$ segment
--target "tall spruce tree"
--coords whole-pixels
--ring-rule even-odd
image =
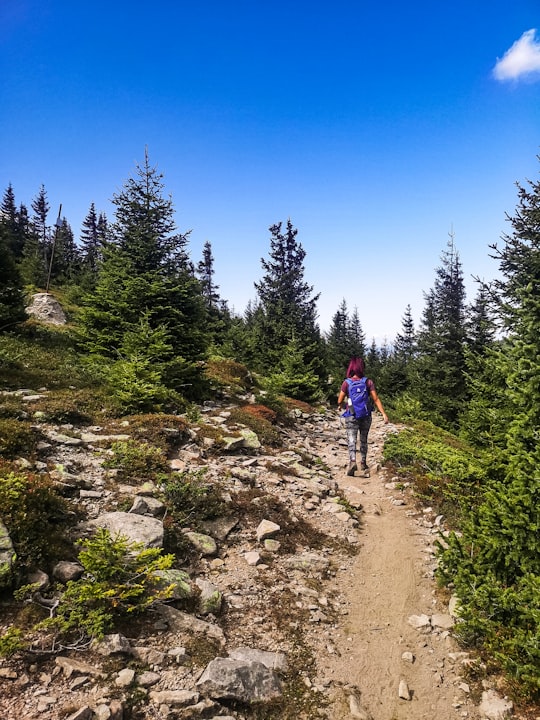
[[[202,358],[206,344],[203,319],[204,311],[200,285],[194,276],[187,252],[188,235],[175,232],[174,211],[171,199],[163,197],[163,176],[150,164],[147,151],[144,163],[136,166],[135,175],[127,180],[122,190],[112,198],[116,208],[113,240],[104,249],[104,257],[96,288],[86,299],[81,321],[81,340],[89,352],[114,359],[126,348],[126,336],[130,337],[129,347],[134,347],[133,334],[159,333],[163,368],[162,378],[164,383],[182,387],[184,394],[195,393],[194,383],[199,374],[195,363]],[[156,361],[155,351],[146,361],[151,362],[155,371]],[[143,353],[144,343],[138,343],[138,354]]]
[[[89,210],[83,221],[80,235],[81,255],[82,272],[97,281],[97,272],[101,254],[101,245],[98,228],[98,217],[94,203],[91,203]]]
[[[441,258],[441,265],[437,268],[434,286],[425,296],[426,303],[418,336],[418,356],[411,367],[411,381],[413,393],[431,419],[442,424],[452,427],[457,427],[459,416],[467,394],[465,380],[465,291],[461,263],[452,235]]]
[[[255,284],[259,299],[255,327],[260,353],[259,369],[281,368],[284,360],[283,350],[293,342],[296,353],[300,347],[303,354],[305,365],[321,379],[324,375],[323,350],[321,337],[317,322],[317,312],[316,305],[319,295],[313,296],[313,288],[305,280],[304,261],[306,254],[302,246],[297,239],[297,231],[289,218],[283,232],[281,222],[273,225],[269,228],[271,234],[269,258],[260,260],[265,273],[261,281]]]
[[[24,218],[24,214],[21,215],[21,211],[17,209],[13,188],[10,183],[5,192],[0,208],[0,237],[12,254],[13,258],[17,261],[21,258],[26,237],[25,232],[27,228],[21,220]]]

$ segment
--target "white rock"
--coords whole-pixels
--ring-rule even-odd
[[[399,691],[398,689],[399,698],[409,701],[411,699],[410,692],[408,685],[406,681],[402,679],[399,684]]]
[[[512,715],[513,703],[509,700],[500,696],[498,693],[493,690],[487,690],[482,693],[482,700],[479,707],[480,711],[487,720],[504,720]]]

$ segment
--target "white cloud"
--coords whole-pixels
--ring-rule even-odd
[[[497,59],[493,72],[495,78],[502,81],[514,79],[518,79],[524,76],[538,75],[540,80],[540,41],[536,40],[536,29],[531,29],[523,33],[523,34],[510,48],[501,59]]]

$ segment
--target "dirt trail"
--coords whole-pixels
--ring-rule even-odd
[[[385,469],[380,468],[382,447],[386,433],[395,431],[395,427],[383,424],[379,415],[374,414],[368,457],[370,478],[346,476],[347,452],[344,435],[337,419],[334,427],[329,427],[327,439],[316,440],[316,451],[328,465],[347,496],[361,501],[364,509],[361,528],[361,548],[348,567],[338,574],[337,581],[348,602],[348,611],[337,637],[332,638],[338,651],[321,659],[325,674],[344,687],[343,698],[336,700],[335,720],[370,717],[374,720],[445,720],[480,717],[460,674],[461,665],[450,655],[460,650],[445,628],[428,626],[423,632],[411,626],[408,618],[424,614],[443,624],[449,608],[441,599],[433,579],[434,559],[431,547],[436,536],[429,514],[415,508],[410,497],[393,484]],[[410,696],[409,700],[399,698],[400,681],[406,681]],[[415,662],[402,658],[404,652],[412,653]]]

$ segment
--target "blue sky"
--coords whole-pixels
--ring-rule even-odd
[[[385,2],[274,0],[188,2],[183,0],[66,2],[62,0],[1,0],[0,5],[0,193],[12,184],[17,202],[29,205],[43,183],[48,194],[52,226],[60,205],[77,238],[91,203],[113,220],[112,197],[144,158],[144,149],[164,176],[166,192],[172,195],[179,230],[191,229],[190,254],[198,263],[205,240],[211,242],[220,294],[238,314],[255,295],[253,283],[262,277],[261,258],[269,255],[269,225],[291,218],[306,253],[306,278],[320,295],[318,306],[321,329],[326,330],[342,299],[357,309],[368,340],[394,339],[408,303],[418,324],[424,304],[423,293],[431,288],[451,231],[462,262],[470,301],[477,290],[471,276],[491,279],[498,269],[487,248],[509,229],[504,213],[513,214],[517,198],[516,181],[538,180],[540,144],[540,5],[539,0],[427,2]]]

